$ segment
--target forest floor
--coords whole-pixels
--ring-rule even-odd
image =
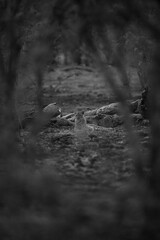
[[[109,128],[107,132],[101,132],[96,136],[87,140],[77,144],[75,139],[73,127],[60,127],[51,125],[40,131],[38,138],[38,147],[40,147],[44,154],[40,154],[36,159],[35,164],[37,168],[49,168],[59,178],[57,178],[66,191],[72,190],[78,193],[85,193],[90,194],[103,191],[111,191],[121,187],[135,176],[134,162],[129,149],[127,134],[123,125],[113,128]],[[71,67],[63,67],[48,71],[46,74],[43,88],[44,98],[44,107],[50,103],[55,102],[62,108],[63,115],[74,112],[80,107],[85,110],[98,108],[116,101],[114,94],[108,85],[104,81],[98,72],[93,69],[82,67]],[[133,127],[138,136],[139,142],[139,149],[147,158],[150,141],[150,136],[149,127],[141,124],[138,124]],[[132,96],[136,100],[141,93],[141,89],[135,68],[130,69]],[[29,98],[31,100],[22,104],[23,99],[21,97],[21,106],[25,112],[30,111],[34,108],[34,96],[32,90],[32,86],[26,94],[25,100]],[[27,134],[27,130],[22,130],[22,137]],[[117,82],[120,89],[124,86]]]

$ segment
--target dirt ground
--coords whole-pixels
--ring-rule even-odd
[[[134,162],[129,149],[128,138],[124,126],[118,126],[114,128],[109,128],[106,132],[101,131],[97,134],[90,136],[88,140],[81,141],[77,143],[75,136],[73,127],[59,127],[55,125],[49,125],[39,133],[38,147],[45,153],[36,158],[35,164],[37,168],[46,168],[53,169],[53,173],[57,176],[59,181],[65,189],[72,189],[79,193],[86,192],[91,194],[102,190],[100,189],[111,190],[122,187],[124,183],[131,179],[135,176]],[[71,67],[63,67],[52,70],[46,73],[43,90],[44,94],[44,107],[50,103],[55,102],[62,108],[63,115],[74,112],[80,107],[85,110],[92,109],[103,106],[116,101],[114,94],[108,85],[104,81],[99,72],[90,68],[70,66]],[[148,147],[150,143],[150,136],[149,127],[141,124],[134,125],[134,130],[139,137],[139,148],[145,158],[148,154]],[[129,72],[133,99],[136,99],[141,94],[141,88],[136,71],[136,69],[130,68]],[[30,101],[25,109],[27,111],[34,108],[34,101]],[[123,88],[123,85],[117,81],[119,88]],[[22,136],[27,134],[26,130],[22,130]]]

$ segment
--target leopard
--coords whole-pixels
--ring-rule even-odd
[[[78,110],[75,115],[75,130],[81,130],[87,127],[87,123],[86,119],[84,115],[84,111],[82,110]]]

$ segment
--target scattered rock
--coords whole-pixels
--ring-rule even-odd
[[[124,121],[120,111],[121,111],[121,103],[117,102],[102,107],[98,109],[90,110],[85,112],[79,110],[76,114],[74,113],[70,113],[62,117],[62,111],[60,107],[55,104],[57,103],[51,103],[48,105],[43,109],[43,113],[47,114],[47,118],[49,122],[49,125],[58,126],[58,127],[65,126],[74,126],[75,124],[75,131],[79,136],[79,132],[84,132],[90,131],[92,127],[86,126],[89,124],[95,125],[107,128],[114,127],[116,127],[123,124]],[[127,102],[132,113],[134,113],[130,116],[132,117],[134,122],[136,123],[143,122],[144,118],[146,118],[145,111],[147,111],[146,109],[146,105],[147,91],[143,91],[141,99],[134,101],[129,101]],[[25,128],[26,126],[30,126],[32,123],[34,118],[29,116],[29,117],[24,119],[21,124],[21,128]],[[148,121],[143,123],[145,124],[143,125],[148,125]]]
[[[84,114],[86,117],[100,115],[102,114],[107,115],[113,115],[115,114],[120,115],[121,111],[121,104],[118,102],[114,103],[112,103],[102,107],[101,108],[88,111],[87,110]],[[137,113],[135,112],[139,111],[139,106],[141,102],[141,99],[139,99],[135,101],[129,101],[127,102],[129,106],[130,110],[133,113]]]
[[[104,114],[98,114],[100,115],[86,117],[87,123],[90,124],[94,124],[99,126],[108,127],[115,127],[119,125],[123,124],[123,120],[121,116],[119,116],[116,114],[112,115]]]
[[[117,115],[118,114],[113,114],[115,115],[105,115],[99,119],[98,125],[100,126],[107,127],[107,128],[110,127],[116,127],[122,124],[123,124],[123,119],[122,117]]]
[[[81,157],[79,160],[80,165],[85,166],[89,166],[91,164],[90,161],[89,157]]]
[[[61,116],[62,115],[62,111],[61,108],[56,105],[56,103],[52,103],[48,105],[43,109],[43,113],[44,112],[50,116],[50,118],[55,118],[53,117]]]
[[[98,156],[97,152],[92,151],[88,151],[90,152],[86,152],[82,157],[81,155],[78,159],[78,165],[84,167],[93,167],[93,165],[94,165],[96,161],[98,161],[99,156]]]
[[[120,106],[121,108],[120,103],[112,103],[106,106],[104,106],[98,109],[96,114],[103,114],[112,115],[120,113]]]

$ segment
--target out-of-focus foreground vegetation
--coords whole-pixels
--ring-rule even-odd
[[[0,0],[0,197],[0,239],[7,239],[97,239],[160,239],[160,189],[159,185],[160,157],[160,88],[159,75],[160,53],[159,46],[160,30],[159,26],[160,8],[159,1],[135,0],[131,1],[77,0],[38,1],[22,0]],[[42,114],[43,102],[43,93],[42,89],[44,74],[51,65],[52,69],[63,56],[65,64],[71,63],[82,64],[97,67],[101,72],[106,82],[110,84],[117,98],[122,104],[125,117],[125,125],[129,136],[131,148],[135,161],[136,175],[134,181],[125,185],[123,190],[113,194],[103,193],[94,200],[88,200],[74,193],[66,193],[61,190],[61,186],[57,181],[56,175],[47,169],[39,170],[34,170],[34,161],[38,154],[34,148],[36,136],[46,120]],[[131,96],[130,79],[127,69],[132,65],[136,67],[143,90],[146,86],[149,90],[149,114],[152,136],[152,143],[148,159],[143,159],[138,149],[137,138],[133,130],[126,101]],[[24,95],[20,88],[24,83],[28,86],[34,82],[35,100],[37,117],[33,123],[25,153],[20,151],[19,142],[20,127],[23,114],[17,101],[17,96]],[[123,89],[119,90],[114,77],[115,70],[123,84]],[[28,80],[31,71],[34,75],[34,79]],[[147,169],[142,164],[147,161]]]

